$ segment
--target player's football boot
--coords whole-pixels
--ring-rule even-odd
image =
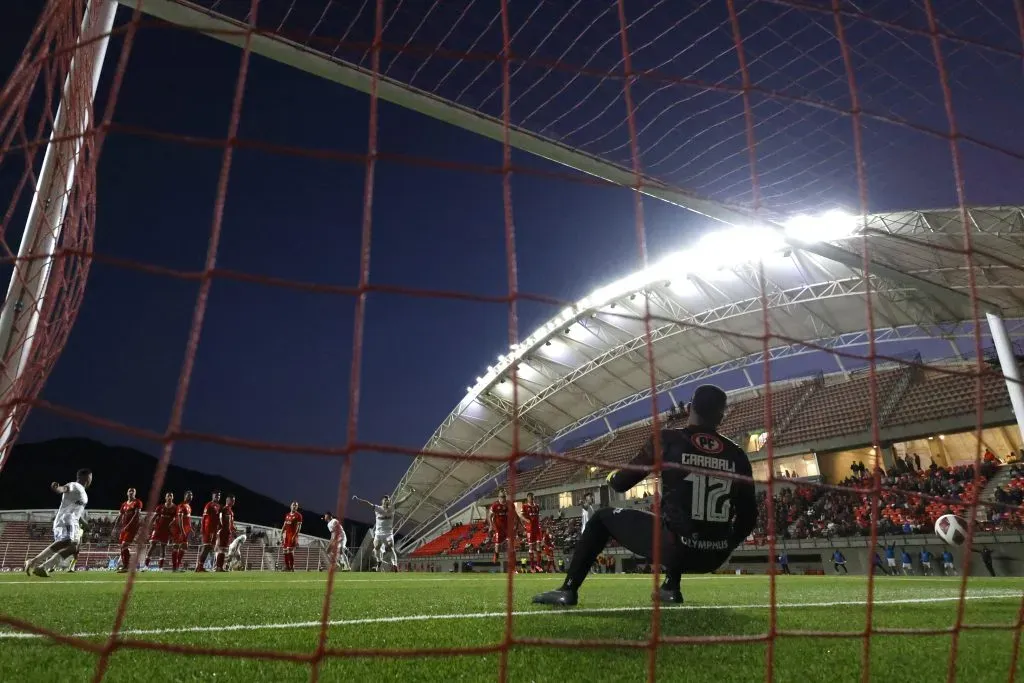
[[[37,577],[48,578],[50,573],[44,568],[40,566],[32,567],[32,574]]]
[[[672,589],[661,587],[655,596],[659,603],[664,604],[683,604],[684,599],[679,589]]]
[[[559,606],[575,606],[578,602],[578,595],[575,590],[565,589],[558,589],[535,595],[532,600],[533,604],[541,604]]]
[[[31,576],[33,567],[31,560],[26,560],[24,564],[24,571],[27,575]]]

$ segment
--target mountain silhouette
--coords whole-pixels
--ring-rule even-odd
[[[89,492],[89,507],[93,509],[118,509],[128,488],[135,487],[141,500],[147,502],[158,459],[134,448],[110,446],[94,440],[81,438],[62,438],[41,442],[16,445],[0,476],[0,506],[4,509],[39,509],[56,508],[60,499],[48,487],[53,480],[64,483],[73,479],[76,471],[84,467],[93,470],[94,480]],[[237,496],[238,522],[280,527],[288,508],[287,504],[239,486],[225,477],[203,473],[171,464],[166,473],[163,491],[173,491],[178,502],[186,489],[194,493],[194,509],[198,513],[214,489]],[[304,511],[303,533],[327,537],[327,529],[318,511]],[[356,520],[345,520],[345,526],[350,543],[361,541],[369,525]]]

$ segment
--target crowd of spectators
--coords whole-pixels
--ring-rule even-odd
[[[932,533],[934,521],[943,514],[965,515],[972,501],[998,469],[998,461],[982,460],[980,482],[976,487],[974,466],[939,467],[933,463],[926,469],[921,467],[920,459],[908,454],[904,459],[898,459],[888,472],[882,471],[880,481],[878,534]],[[863,492],[820,488],[807,485],[784,488],[775,494],[774,503],[776,536],[781,539],[824,538],[838,536],[868,536],[871,532],[871,490],[874,479],[863,463],[854,463],[851,469],[854,475],[839,483],[844,487],[863,490]],[[1024,468],[1015,464],[1010,483],[995,490],[995,502],[1019,508],[1024,500]],[[993,507],[989,514],[989,529],[1024,528],[1024,511]],[[762,542],[768,531],[767,498],[763,492],[758,496],[759,518],[752,540]],[[932,500],[923,496],[943,499]]]

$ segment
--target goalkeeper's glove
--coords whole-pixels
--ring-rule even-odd
[[[606,483],[610,485],[613,478],[620,471],[617,469],[610,472],[609,472],[606,478]]]

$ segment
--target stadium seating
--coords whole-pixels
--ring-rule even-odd
[[[784,432],[776,435],[775,443],[778,447],[837,437],[862,431],[868,428],[871,422],[870,375],[865,373],[848,380],[823,386],[792,420]],[[900,377],[900,370],[877,372],[877,401],[880,406]]]
[[[752,431],[762,429],[766,426],[765,419],[765,397],[763,391],[757,395],[742,399],[732,404],[719,431],[724,435],[735,440],[740,440]],[[772,424],[779,426],[803,394],[811,389],[815,381],[810,381],[772,390]]]
[[[411,555],[415,557],[427,557],[442,554],[458,554],[465,551],[467,545],[471,544],[475,547],[480,547],[487,538],[487,523],[482,521],[455,527],[415,550]]]
[[[968,375],[953,375],[927,370],[923,376],[911,385],[887,420],[887,425],[895,426],[936,420],[973,411],[975,403],[976,378]],[[1009,406],[1009,398],[1003,377],[996,375],[985,375],[983,379],[984,407],[986,411]],[[973,365],[961,369],[968,372],[974,371]]]

